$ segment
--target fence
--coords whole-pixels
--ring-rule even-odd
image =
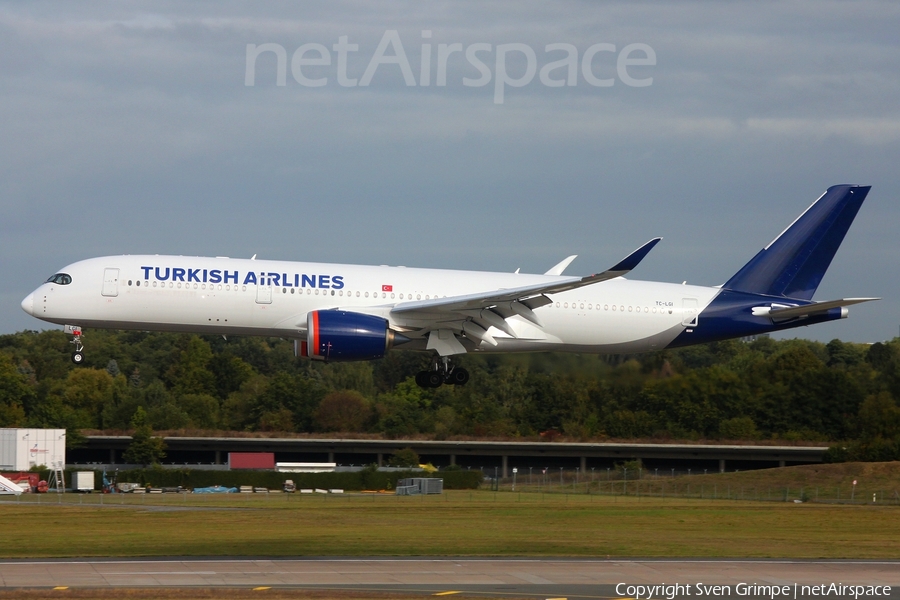
[[[714,474],[668,469],[638,469],[631,471],[616,469],[593,470],[588,472],[542,469],[501,478],[491,469],[484,471],[486,486],[495,491],[508,491],[620,496],[775,502],[809,502],[849,504],[875,504],[900,505],[900,489],[869,484],[831,483],[743,483],[730,481],[727,477],[734,478],[736,473]]]

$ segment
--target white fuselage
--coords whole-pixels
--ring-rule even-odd
[[[72,278],[67,285],[48,282],[36,289],[22,304],[27,313],[48,322],[100,328],[271,336],[300,338],[306,334],[308,312],[335,308],[383,317],[398,331],[415,331],[422,317],[391,313],[391,309],[406,302],[463,295],[559,280],[555,276],[377,266],[368,266],[239,259],[148,255],[100,257],[74,263],[61,270]],[[516,315],[508,319],[516,338],[492,327],[489,331],[499,345],[475,344],[472,349],[491,351],[532,351],[639,352],[663,347],[692,326],[692,321],[720,292],[717,288],[626,280],[620,277],[599,284],[548,295],[552,303],[535,309],[541,328]],[[413,337],[412,348],[424,347],[424,341]]]

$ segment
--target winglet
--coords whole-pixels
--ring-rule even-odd
[[[600,273],[584,277],[577,284],[569,285],[555,286],[555,289],[548,289],[547,293],[565,291],[579,287],[612,279],[618,277],[623,276],[636,267],[641,261],[662,239],[660,236],[652,239],[630,254],[614,266]]]
[[[633,252],[617,264],[608,270],[614,272],[627,272],[634,269],[645,257],[662,239],[660,236],[652,239]]]

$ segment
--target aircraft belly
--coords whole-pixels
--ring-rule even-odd
[[[482,343],[477,350],[488,352],[576,352],[606,354],[635,353],[646,352],[664,348],[683,332],[684,328],[679,323],[662,330],[643,337],[625,338],[621,336],[614,338],[605,338],[601,336],[596,336],[586,339],[558,341],[497,338],[498,345],[494,347]]]

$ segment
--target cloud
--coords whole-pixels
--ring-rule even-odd
[[[390,262],[460,268],[543,271],[568,253],[581,253],[571,272],[603,266],[654,234],[667,238],[635,277],[720,283],[831,184],[850,180],[876,186],[827,278],[835,294],[900,296],[891,255],[900,211],[890,199],[900,193],[895,164],[900,133],[900,54],[896,37],[900,8],[889,2],[803,2],[760,6],[754,2],[522,2],[398,3],[385,6],[345,0],[330,3],[144,2],[79,5],[8,4],[0,8],[0,128],[0,246],[5,277],[0,297],[16,299],[62,265],[87,256],[140,252],[248,255],[258,252],[275,258],[362,262]],[[634,71],[654,80],[650,87],[591,87],[579,68],[577,85],[550,88],[535,77],[526,87],[506,87],[503,105],[494,104],[495,86],[467,87],[461,81],[479,76],[462,51],[447,60],[447,86],[435,83],[438,44],[491,44],[486,60],[494,76],[497,44],[523,43],[535,51],[539,70],[549,59],[547,43],[575,45],[580,59],[590,45],[645,43],[654,49],[658,64]],[[332,48],[342,35],[360,47],[348,60],[348,76],[361,79],[378,44],[388,30],[397,30],[418,84],[423,44],[431,44],[431,86],[407,86],[397,65],[381,65],[367,88],[337,85],[335,62],[308,71],[330,82],[322,88],[303,87],[287,71],[286,86],[276,86],[274,55],[259,58],[255,87],[244,86],[247,44],[280,44],[289,58],[305,42]],[[839,325],[849,339],[881,339],[881,326],[898,306],[884,302]],[[12,301],[0,306],[2,331],[39,326]],[[617,77],[615,54],[596,55],[596,76]],[[525,55],[509,55],[510,74],[524,73]],[[874,275],[862,282],[847,253]]]

